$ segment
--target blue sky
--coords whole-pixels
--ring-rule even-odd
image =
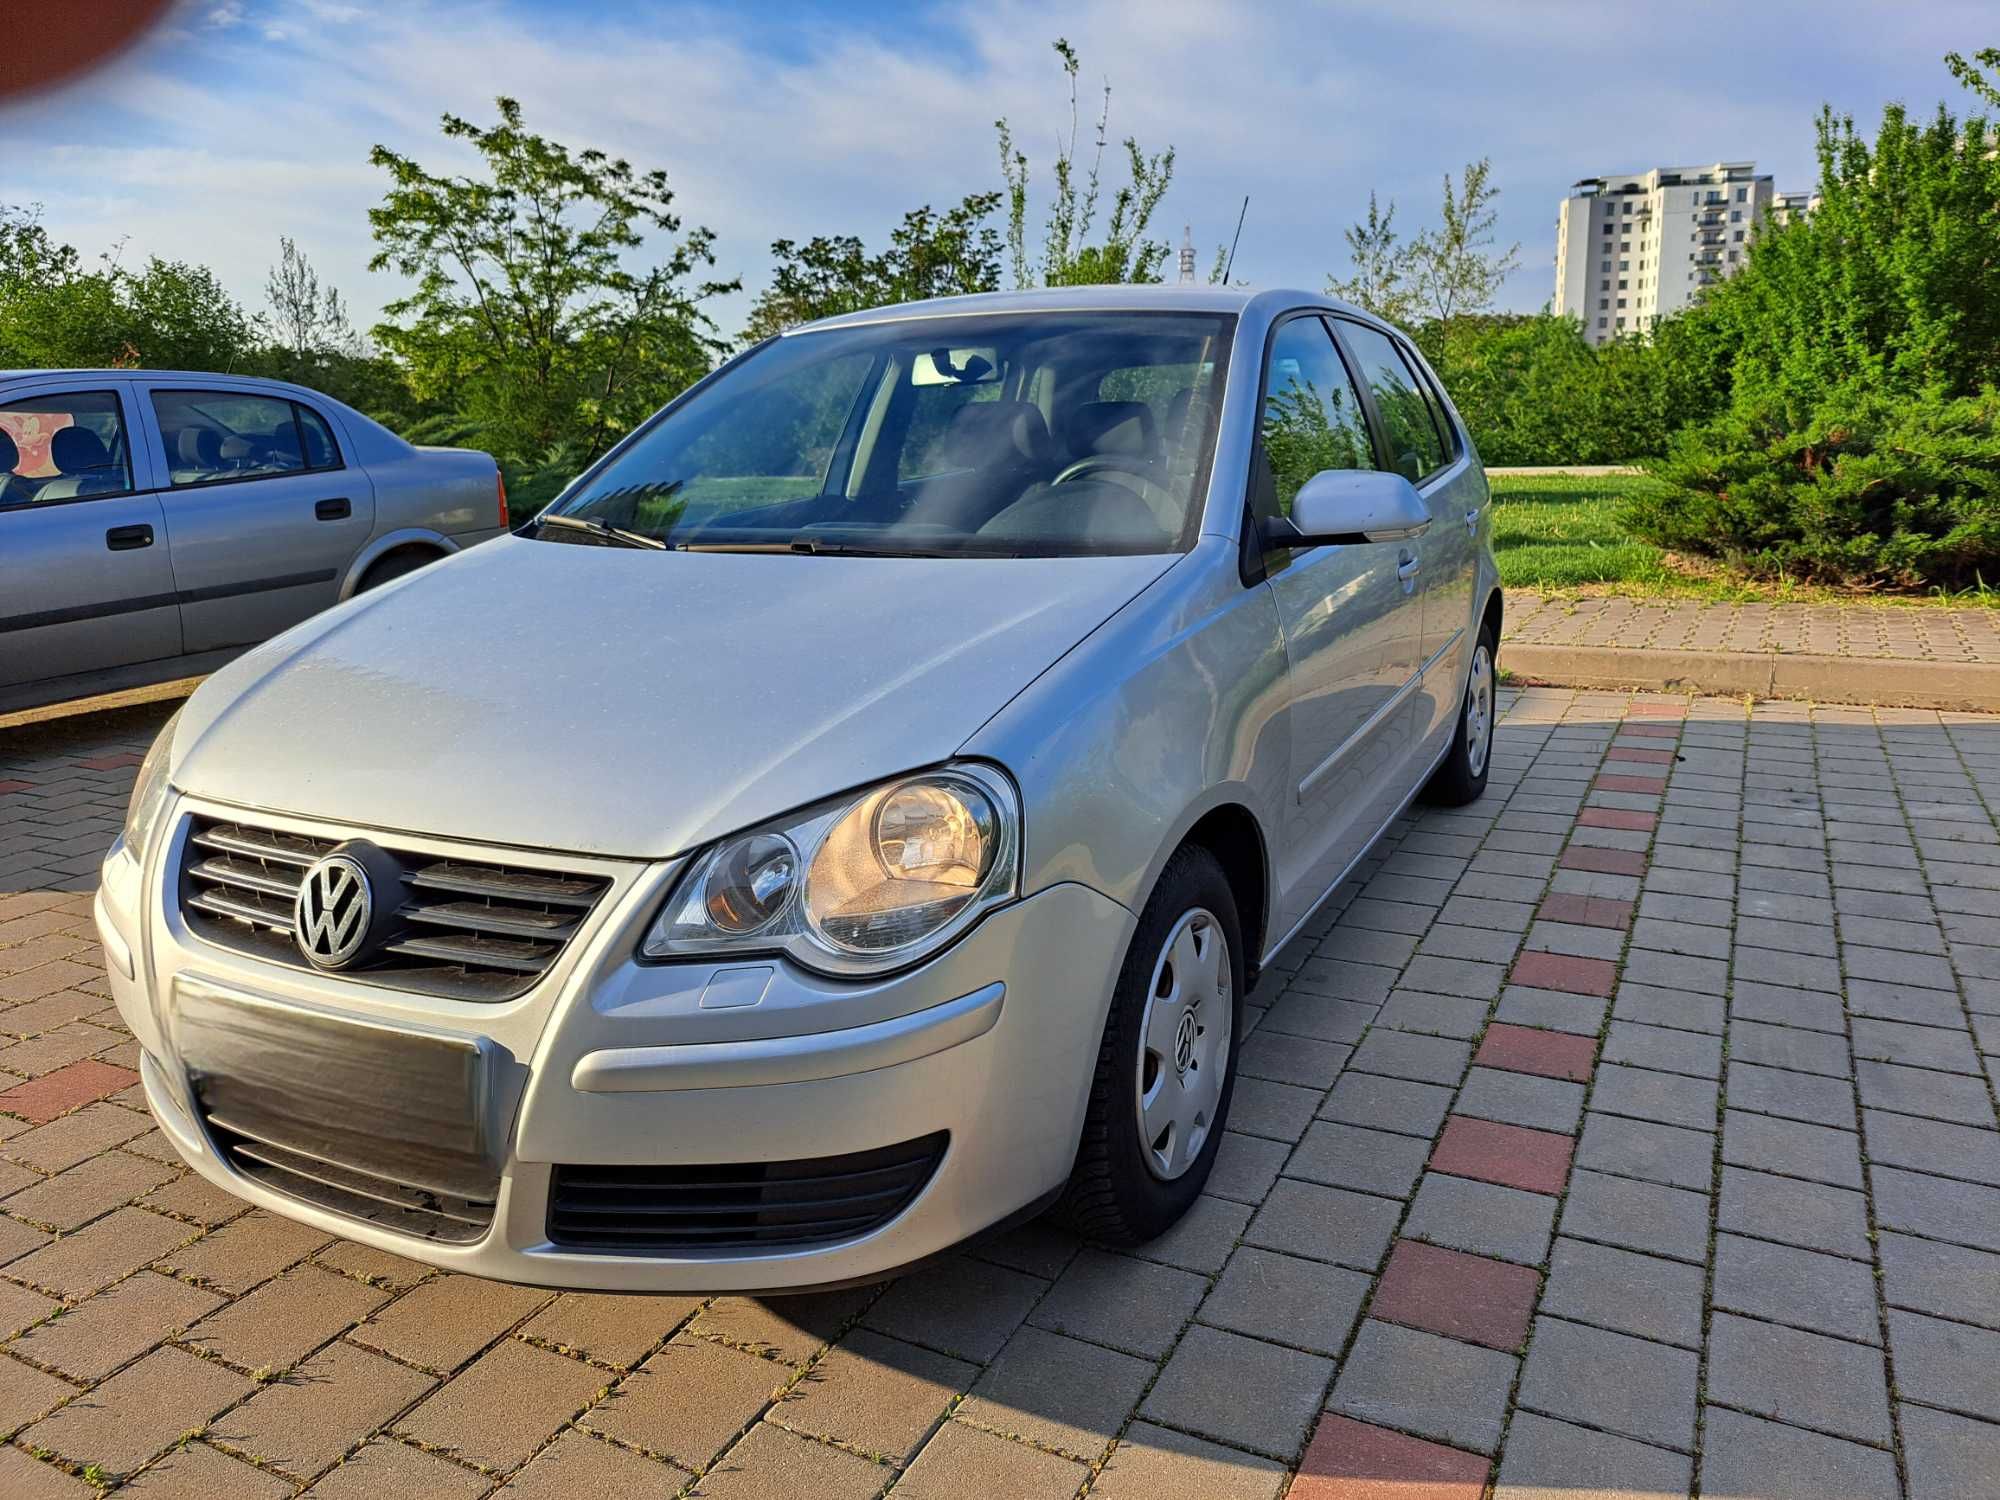
[[[1991,0],[1678,0],[1237,0],[948,0],[857,5],[771,0],[745,7],[611,0],[188,0],[154,42],[89,81],[0,110],[5,202],[41,202],[49,228],[93,255],[108,248],[209,262],[254,311],[281,233],[296,239],[367,324],[398,285],[369,271],[366,213],[384,187],[365,155],[378,140],[439,166],[457,159],[435,131],[441,111],[488,117],[495,93],[519,97],[534,129],[667,169],[685,219],[717,230],[720,272],[762,283],[771,239],[850,231],[878,243],[905,209],[999,186],[992,121],[1005,114],[1036,165],[1045,165],[1066,110],[1052,39],[1066,34],[1082,53],[1086,93],[1109,77],[1113,133],[1178,148],[1179,168],[1158,222],[1175,243],[1190,222],[1205,267],[1247,192],[1251,201],[1235,274],[1259,283],[1316,286],[1346,262],[1341,232],[1378,189],[1410,229],[1433,217],[1441,173],[1488,155],[1501,196],[1501,238],[1522,245],[1506,305],[1532,311],[1550,296],[1556,202],[1579,176],[1750,157],[1785,190],[1812,185],[1812,118],[1823,101],[1871,120],[1886,100],[1964,105],[1938,59],[2000,42]],[[715,310],[733,333],[748,298]]]

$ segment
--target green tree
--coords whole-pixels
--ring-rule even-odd
[[[272,363],[287,372],[283,377],[310,383],[322,369],[339,357],[359,357],[365,352],[362,340],[349,321],[341,294],[330,284],[324,284],[306,256],[289,236],[280,236],[281,260],[270,268],[267,278],[265,324],[270,334]]]
[[[885,251],[871,256],[857,236],[817,237],[802,245],[790,240],[776,240],[771,247],[777,266],[772,282],[754,303],[743,337],[750,342],[814,319],[895,303],[933,297],[996,290],[1000,285],[1002,244],[999,233],[987,222],[1001,201],[999,192],[971,195],[940,215],[926,205],[905,215]]]
[[[1756,574],[1878,585],[1963,584],[2000,567],[2000,421],[1992,386],[2000,365],[2000,145],[1987,115],[1956,117],[1945,105],[1923,120],[1892,103],[1871,138],[1828,108],[1818,117],[1819,204],[1810,215],[1756,234],[1744,270],[1710,290],[1688,319],[1689,338],[1728,366],[1728,410],[1679,434],[1656,469],[1669,488],[1628,515],[1639,534],[1665,545],[1717,555]],[[1954,54],[1951,71],[1988,105],[1996,92],[1980,70],[2000,61],[1990,48],[1971,64]]]
[[[479,175],[437,173],[380,144],[369,158],[391,176],[389,192],[369,216],[378,249],[370,264],[415,279],[414,291],[389,305],[374,337],[403,362],[419,399],[450,398],[487,446],[508,457],[538,455],[567,438],[597,453],[709,368],[723,347],[701,303],[738,283],[697,279],[714,263],[712,232],[696,227],[683,237],[664,170],[641,171],[596,149],[573,150],[526,129],[518,102],[502,97],[492,126],[444,115],[444,136],[470,145],[483,164]]]
[[[1452,340],[1462,320],[1490,312],[1506,279],[1518,265],[1518,242],[1503,251],[1495,249],[1496,201],[1500,192],[1490,181],[1489,159],[1466,164],[1456,191],[1448,172],[1444,177],[1439,223],[1418,233],[1410,244],[1410,271],[1421,328],[1416,332],[1427,343],[1426,354],[1448,364]]]
[[[1017,287],[1158,282],[1169,254],[1167,241],[1148,237],[1150,223],[1171,182],[1175,158],[1173,146],[1149,156],[1131,136],[1123,140],[1128,180],[1114,192],[1100,241],[1091,241],[1103,187],[1103,156],[1109,140],[1110,85],[1105,84],[1090,163],[1080,170],[1077,154],[1079,127],[1077,83],[1081,62],[1072,44],[1060,38],[1053,44],[1069,83],[1068,132],[1058,132],[1056,154],[1051,169],[1054,187],[1038,266],[1029,262],[1027,221],[1030,211],[1030,169],[1028,156],[1018,148],[1007,119],[995,121],[1008,209],[1007,246]]]
[[[1395,205],[1392,199],[1385,210],[1379,206],[1376,194],[1371,190],[1367,218],[1350,226],[1343,234],[1349,247],[1351,269],[1348,277],[1327,276],[1327,292],[1399,327],[1414,322],[1416,303],[1412,247],[1403,243],[1394,227]]]
[[[1495,235],[1499,189],[1492,184],[1489,159],[1467,163],[1455,188],[1450,173],[1445,174],[1438,222],[1403,240],[1394,228],[1395,202],[1380,210],[1375,193],[1370,194],[1368,216],[1345,231],[1352,266],[1348,277],[1328,277],[1328,291],[1408,330],[1441,371],[1450,365],[1454,341],[1466,320],[1489,315],[1505,282],[1518,265],[1519,243],[1500,251]]]
[[[137,273],[121,266],[116,251],[101,257],[99,269],[86,269],[75,248],[52,239],[40,221],[39,209],[0,209],[0,364],[30,367],[139,366],[229,371],[242,368],[255,348],[255,329],[247,316],[208,267],[151,256]]]

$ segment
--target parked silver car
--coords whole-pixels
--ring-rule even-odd
[[[544,1285],[618,1289],[785,1289],[877,1277],[1055,1204],[1093,1237],[1126,1244],[1161,1233],[1198,1195],[1223,1139],[1248,986],[1416,794],[1469,801],[1488,779],[1500,610],[1482,467],[1433,373],[1395,330],[1314,294],[1157,287],[961,298],[836,318],[764,343],[693,388],[579,479],[531,528],[324,614],[215,674],[153,746],[104,874],[96,911],[119,1009],[141,1043],[144,1087],[163,1131],[206,1178],[270,1210],[453,1270]]]
[[[279,381],[168,371],[0,371],[0,710],[199,674],[334,603],[505,529],[505,498],[492,457],[468,450],[415,448],[372,420],[317,392]]]

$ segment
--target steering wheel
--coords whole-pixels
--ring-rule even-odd
[[[1147,472],[1152,466],[1144,461],[1115,455],[1091,455],[1073,462],[1064,468],[1049,482],[1050,488],[1103,471],[1117,483],[1123,480],[1114,476],[1127,476],[1137,484],[1123,486],[1137,489],[1140,497],[1170,529],[1177,525],[1177,517],[1183,508],[1181,501]]]

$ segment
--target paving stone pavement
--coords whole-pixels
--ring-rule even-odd
[[[89,884],[162,706],[0,734],[0,1495],[403,1496],[977,1496],[1341,1500],[1697,1495],[1755,1500],[1968,1497],[2000,1493],[2000,1131],[1992,1085],[2000,1022],[2000,717],[1536,689],[1506,693],[1487,798],[1404,821],[1253,994],[1234,1115],[1207,1192],[1182,1227],[1133,1254],[1106,1253],[1039,1223],[888,1286],[791,1299],[559,1295],[447,1275],[256,1213],[188,1175],[146,1117],[89,927]]]
[[[1589,646],[1636,650],[1807,653],[1848,657],[2000,664],[2000,611],[1982,608],[1781,603],[1737,603],[1688,599],[1648,599],[1613,596],[1551,597],[1522,590],[1508,593],[1507,640],[1527,645]]]

